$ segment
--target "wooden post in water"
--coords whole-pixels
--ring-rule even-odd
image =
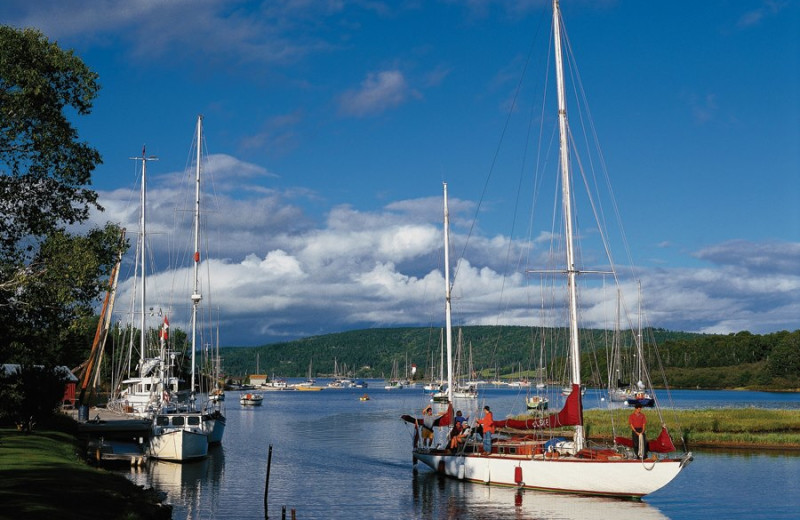
[[[272,448],[272,444],[269,445],[268,455],[266,477],[264,495],[264,508],[265,520],[268,520],[268,489],[270,472],[271,464]]]

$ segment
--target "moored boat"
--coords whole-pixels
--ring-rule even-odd
[[[531,272],[542,273],[544,287],[541,294],[550,294],[554,282],[544,277],[564,277],[566,296],[558,295],[552,300],[561,305],[568,333],[565,338],[570,383],[565,392],[567,396],[563,408],[553,413],[496,420],[486,417],[481,420],[486,431],[497,430],[497,438],[493,435],[480,444],[472,438],[446,449],[415,445],[413,452],[414,463],[420,462],[443,475],[471,482],[564,493],[598,495],[625,498],[640,498],[666,486],[694,459],[691,452],[678,453],[665,423],[657,436],[639,454],[630,449],[632,441],[628,427],[608,446],[590,445],[587,441],[583,413],[583,386],[581,376],[581,347],[579,318],[578,275],[611,274],[616,282],[620,279],[611,258],[607,259],[611,272],[580,268],[576,257],[577,239],[585,237],[573,228],[578,224],[572,206],[575,200],[570,143],[572,135],[568,129],[562,51],[562,20],[558,0],[552,0],[553,48],[555,55],[558,106],[556,111],[560,137],[557,186],[561,194],[549,200],[561,200],[561,233],[550,233],[555,238],[562,238],[564,267]],[[446,320],[448,333],[450,329],[450,297],[447,189],[445,184],[444,225],[445,249]],[[433,427],[448,428],[455,423],[451,404]],[[415,442],[418,437],[418,429],[426,423],[424,419],[404,414],[403,420],[413,424]],[[448,335],[448,361],[452,346]],[[448,372],[453,371],[452,363],[448,363]],[[606,231],[599,222],[601,235]],[[551,245],[551,252],[560,249]],[[559,214],[551,209],[549,214]]]
[[[256,393],[245,393],[240,395],[240,404],[243,406],[260,406],[263,401],[263,395]]]

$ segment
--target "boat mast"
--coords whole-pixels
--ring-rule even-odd
[[[558,109],[560,144],[560,156],[562,195],[562,201],[565,223],[566,257],[566,270],[568,286],[570,337],[571,378],[573,387],[581,384],[580,373],[580,349],[577,316],[577,298],[576,279],[578,272],[575,266],[573,236],[573,221],[571,205],[571,180],[569,163],[568,130],[561,42],[561,32],[559,0],[553,0],[554,43],[558,100]],[[584,439],[583,426],[578,424],[575,428],[575,450],[583,449]]]
[[[195,396],[195,367],[196,345],[197,314],[198,306],[203,297],[199,291],[199,281],[200,239],[199,235],[200,223],[200,184],[202,149],[202,114],[197,117],[197,139],[196,162],[195,189],[194,232],[194,243],[193,272],[194,276],[193,291],[191,296],[192,306],[192,333],[191,346],[192,350],[191,357],[191,401],[194,402]]]
[[[145,252],[146,236],[146,165],[148,160],[157,160],[157,157],[146,157],[146,147],[143,145],[141,157],[131,157],[132,160],[142,160],[141,184],[140,238],[140,255],[141,283],[140,314],[140,359],[139,361],[140,377],[144,376],[143,372],[146,348],[146,283],[146,256]]]
[[[444,201],[444,270],[445,274],[446,294],[445,308],[446,314],[446,335],[447,361],[448,371],[447,376],[448,402],[453,403],[452,352],[451,313],[451,301],[449,263],[449,214],[447,198],[447,183],[443,183]]]

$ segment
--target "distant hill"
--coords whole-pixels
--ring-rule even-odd
[[[389,377],[393,362],[397,361],[404,375],[406,365],[416,364],[418,371],[423,373],[434,364],[438,367],[440,359],[440,329],[408,327],[358,330],[310,337],[297,340],[254,347],[225,347],[221,353],[226,373],[232,376],[241,376],[255,372],[257,363],[262,373],[287,377],[300,377],[306,375],[311,361],[315,375],[333,375],[335,362],[341,371],[343,365],[359,377]],[[471,326],[453,330],[455,348],[458,330],[462,330],[464,350],[472,346],[473,366],[479,372],[503,375],[518,373],[521,365],[523,373],[538,367],[540,337],[539,330],[528,327],[498,326]],[[657,329],[653,331],[659,343],[669,339],[685,340],[699,335]],[[584,348],[591,349],[610,333],[605,331],[583,331]],[[553,344],[568,334],[565,329],[548,329],[546,341]],[[563,349],[555,356],[563,356]]]
[[[355,330],[254,347],[226,347],[221,349],[223,369],[229,378],[242,378],[259,370],[263,374],[286,377],[304,377],[311,363],[314,376],[333,376],[335,364],[341,375],[346,371],[355,378],[389,378],[394,361],[398,363],[402,376],[416,364],[418,380],[440,363],[440,329],[407,327]],[[727,335],[699,334],[648,328],[643,333],[646,357],[651,368],[653,381],[658,385],[663,379],[653,369],[662,364],[671,386],[714,388],[742,387],[776,389],[800,388],[800,331],[757,335],[746,332]],[[564,328],[549,329],[507,326],[470,326],[453,329],[454,349],[459,329],[463,335],[464,366],[471,346],[475,376],[487,379],[498,377],[535,377],[542,351],[548,374],[556,374],[564,364],[567,332]],[[584,329],[582,336],[583,365],[586,369],[585,379],[589,385],[605,386],[611,353],[603,346],[611,342],[612,331]]]

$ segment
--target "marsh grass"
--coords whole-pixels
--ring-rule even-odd
[[[795,448],[800,450],[800,410],[781,410],[754,408],[722,408],[718,409],[678,410],[663,411],[663,418],[676,444],[682,434],[690,447],[695,446],[710,447],[714,446],[727,447]],[[616,435],[629,435],[627,421],[631,409],[612,410],[610,415],[607,410],[588,410],[584,412],[584,420],[589,426],[591,436],[597,438],[610,438],[615,430]],[[655,411],[650,409],[645,411],[648,418],[647,432],[651,439],[659,434],[662,422]]]

